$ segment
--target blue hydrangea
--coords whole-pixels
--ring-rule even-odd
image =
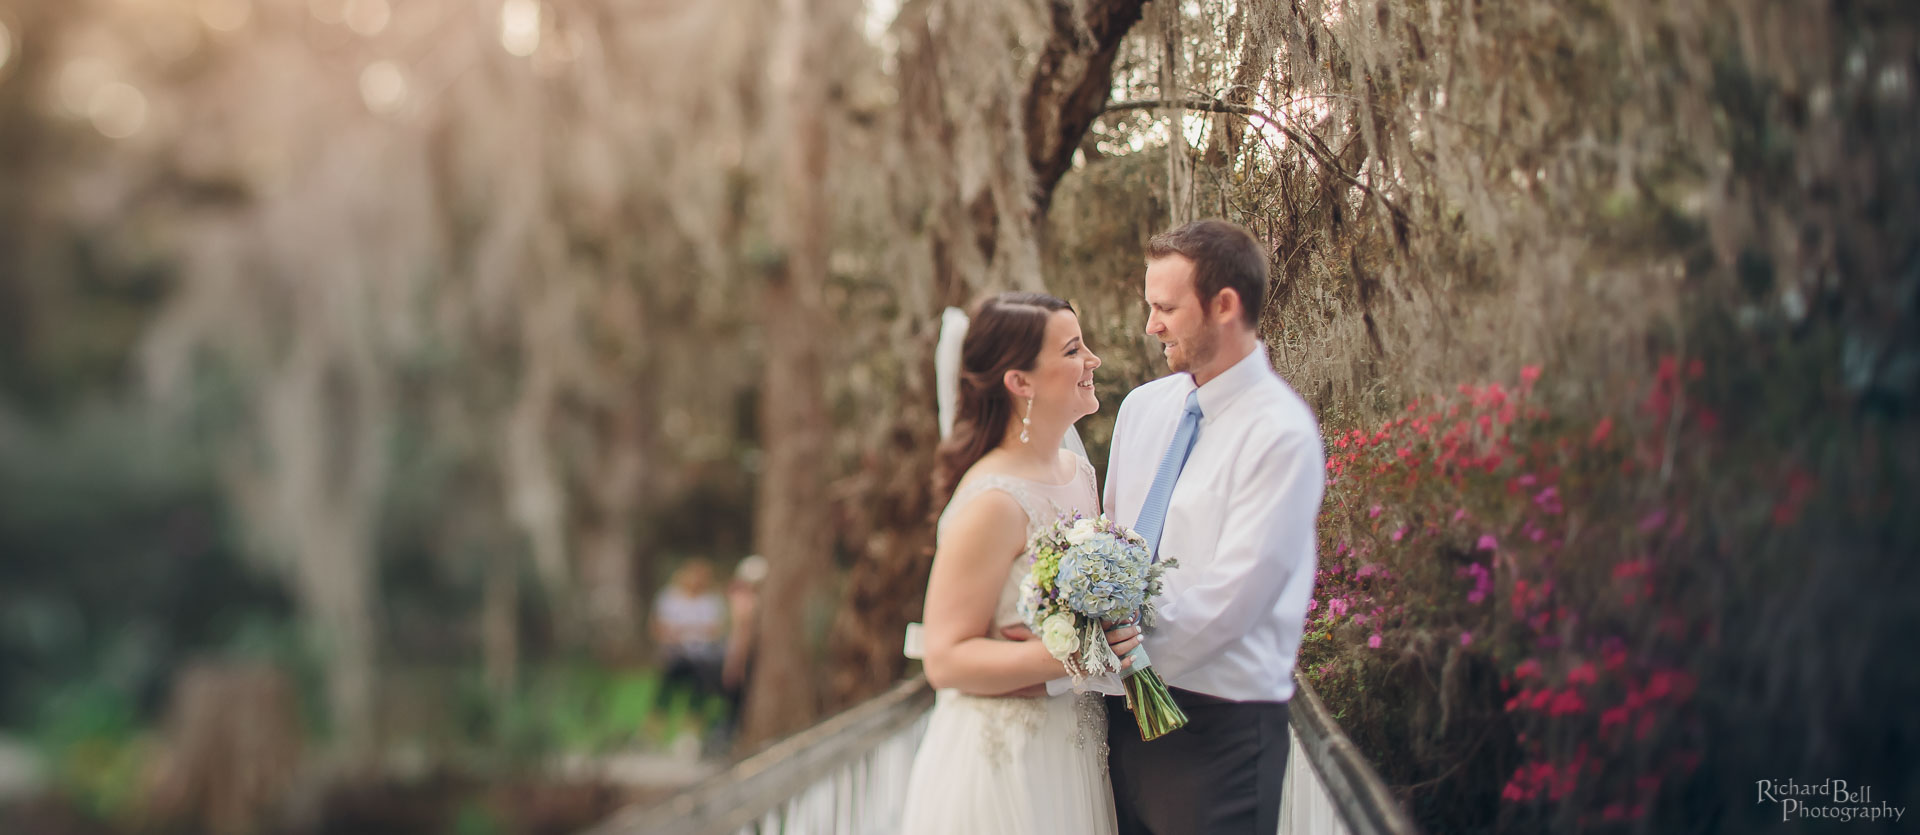
[[[1149,558],[1145,548],[1119,539],[1109,534],[1100,534],[1067,549],[1060,560],[1057,584],[1072,610],[1103,619],[1120,619],[1139,609],[1146,599]]]

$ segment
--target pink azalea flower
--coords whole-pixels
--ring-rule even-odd
[[[1460,642],[1462,646],[1467,646],[1472,643],[1473,637],[1471,632],[1463,630],[1460,635]]]
[[[1562,512],[1563,508],[1558,496],[1557,487],[1549,486],[1539,492],[1533,499],[1534,504],[1550,515]]]
[[[1603,735],[1616,726],[1624,727],[1629,719],[1629,712],[1626,707],[1622,706],[1608,709],[1602,712],[1600,719],[1600,730]]]
[[[1570,688],[1555,696],[1549,710],[1550,716],[1562,716],[1581,712],[1586,709],[1586,704],[1577,691]]]
[[[1604,442],[1610,435],[1613,425],[1610,417],[1604,417],[1597,425],[1590,438],[1589,444],[1596,446]]]
[[[1571,685],[1590,685],[1595,683],[1597,677],[1594,665],[1590,662],[1585,662],[1568,673],[1567,682]]]
[[[1492,551],[1497,549],[1498,545],[1496,538],[1490,533],[1482,535],[1479,539],[1476,546],[1478,550]]]
[[[1380,505],[1377,504],[1372,506],[1368,514],[1369,518],[1377,518],[1382,512],[1384,508]]]
[[[1460,508],[1453,514],[1452,521],[1455,522],[1459,522],[1465,519],[1468,515],[1465,508]]]
[[[1368,642],[1368,647],[1376,649],[1380,647],[1382,642],[1381,636],[1376,633],[1369,637]]]
[[[1392,533],[1391,540],[1395,542],[1401,541],[1407,529],[1403,526]]]
[[[1656,509],[1644,517],[1638,524],[1638,529],[1643,533],[1650,533],[1665,524],[1668,515],[1664,509]]]

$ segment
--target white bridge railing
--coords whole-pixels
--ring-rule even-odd
[[[918,677],[882,695],[771,746],[667,800],[622,811],[583,835],[892,835],[897,832],[912,761],[924,732],[934,692]],[[1309,686],[1300,682],[1289,713],[1291,745],[1284,784],[1279,833],[1313,835],[1416,835],[1416,828],[1375,772],[1356,751]]]
[[[1289,704],[1290,747],[1283,786],[1279,833],[1314,835],[1414,835],[1419,831],[1389,789],[1337,724],[1309,684],[1295,677],[1296,691]]]

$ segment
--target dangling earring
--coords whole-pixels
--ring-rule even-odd
[[[1030,396],[1027,401],[1026,415],[1022,418],[1022,431],[1020,435],[1020,439],[1022,443],[1030,443],[1030,437],[1029,433],[1030,425],[1030,418],[1032,406],[1032,399]]]

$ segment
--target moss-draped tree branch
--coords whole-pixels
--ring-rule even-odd
[[[1392,200],[1345,169],[1337,160],[1337,155],[1313,134],[1296,130],[1282,120],[1254,107],[1211,99],[1196,98],[1177,100],[1132,100],[1110,103],[1102,109],[1101,114],[1137,110],[1151,110],[1175,108],[1204,112],[1237,115],[1259,120],[1280,131],[1291,140],[1302,147],[1326,168],[1351,185],[1381,202],[1391,214],[1396,232],[1401,237],[1403,245],[1407,226],[1407,214]]]

